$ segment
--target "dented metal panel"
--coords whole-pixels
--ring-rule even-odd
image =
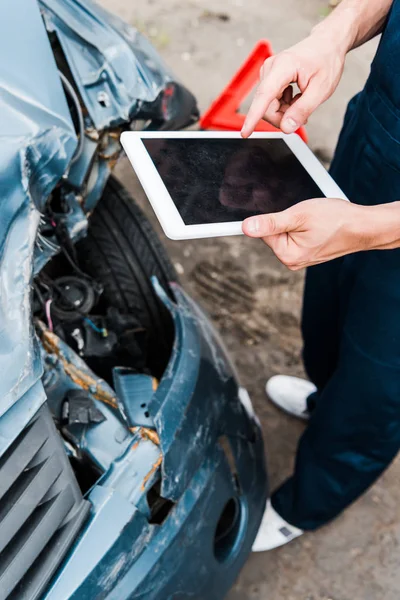
[[[96,128],[100,130],[122,122],[128,122],[139,110],[143,103],[154,102],[168,82],[172,81],[172,76],[149,41],[135,29],[88,0],[40,0],[47,29],[55,33],[66,57],[84,103]],[[86,53],[81,53],[84,45]]]
[[[189,484],[209,446],[215,444],[219,436],[228,433],[250,441],[254,433],[253,421],[248,419],[239,397],[239,389],[234,370],[212,326],[198,307],[178,285],[173,286],[177,304],[173,303],[155,280],[156,290],[173,315],[175,327],[175,340],[172,357],[149,406],[149,411],[159,435],[163,459],[162,495],[173,500],[177,500]]]
[[[38,271],[57,250],[36,237],[40,214],[49,195],[68,169],[77,145],[77,139],[43,19],[49,32],[57,36],[93,125],[99,130],[127,121],[135,115],[143,104],[154,102],[171,79],[169,72],[150,43],[134,29],[90,2],[83,0],[44,0],[39,2],[41,13],[36,0],[16,0],[0,4],[0,52],[3,57],[12,57],[12,61],[3,59],[0,66],[0,180],[1,202],[0,241],[0,365],[3,376],[0,385],[0,416],[40,377],[41,367],[31,323],[29,297],[34,245],[39,244],[35,257],[35,267]],[[87,198],[86,209],[92,209],[99,198],[110,171],[109,163],[116,159],[107,155],[98,163],[98,177]],[[88,224],[83,213],[66,222],[72,237],[76,240]],[[75,168],[81,181],[84,176],[75,164]]]
[[[65,171],[76,147],[77,141],[51,49],[37,3],[30,0],[15,0],[0,4],[0,53],[3,58],[0,64],[0,181],[1,203],[0,236],[0,362],[0,416],[36,382],[41,374],[41,364],[33,334],[30,307],[30,287],[33,253],[41,206]]]
[[[200,599],[222,600],[248,555],[262,516],[267,491],[263,460],[251,459],[262,456],[263,447],[259,432],[251,445],[238,437],[231,446],[241,475],[241,492],[239,496],[229,465],[223,452],[217,444],[208,448],[199,467],[194,474],[190,485],[172,509],[162,526],[150,524],[140,506],[138,478],[135,472],[128,477],[129,468],[128,463],[138,448],[133,448],[115,467],[115,475],[94,488],[89,497],[94,507],[93,520],[82,533],[65,566],[45,596],[45,600],[92,600],[97,597],[112,600],[130,599],[135,600],[168,600],[181,593],[183,598],[196,597]],[[216,526],[228,501],[239,497],[240,512],[236,536],[227,546],[227,554],[224,565],[216,556],[214,547]],[[143,446],[140,458],[147,464],[148,452]],[[198,596],[193,596],[195,589]]]

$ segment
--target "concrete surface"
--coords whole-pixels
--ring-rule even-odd
[[[273,488],[291,472],[297,441],[304,426],[277,410],[265,400],[264,380],[275,373],[301,374],[299,320],[303,274],[287,272],[261,243],[240,238],[231,238],[190,242],[169,242],[161,235],[188,290],[203,303],[222,332],[235,359],[242,379],[254,399],[265,433],[271,481]],[[228,600],[398,600],[400,596],[400,547],[400,465],[398,460],[371,490],[333,524],[268,554],[251,556]],[[101,0],[104,5],[147,33],[176,74],[196,94],[202,111],[215,98],[257,41],[265,37],[271,40],[276,52],[304,37],[327,10],[327,0],[149,0],[140,3],[123,0]],[[349,56],[342,82],[335,96],[315,113],[308,126],[311,147],[329,158],[332,154],[348,99],[363,86],[376,45],[371,43]],[[118,168],[118,175],[154,222],[154,217],[126,160]],[[211,273],[212,291],[206,291],[203,285],[204,273]]]

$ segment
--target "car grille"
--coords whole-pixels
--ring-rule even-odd
[[[44,405],[0,459],[0,600],[35,600],[39,598],[74,540],[89,512],[89,503],[84,500],[67,457],[60,437],[55,427],[47,405]]]

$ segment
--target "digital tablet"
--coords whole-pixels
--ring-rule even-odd
[[[255,215],[281,211],[303,200],[319,197],[334,197],[346,199],[343,193],[304,142],[296,134],[288,135],[281,133],[254,133],[249,139],[242,139],[238,132],[123,132],[121,138],[121,143],[167,236],[174,240],[234,235],[242,234],[242,223],[245,218]]]

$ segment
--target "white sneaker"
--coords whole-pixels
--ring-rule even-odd
[[[270,550],[284,545],[302,535],[304,532],[286,522],[274,509],[271,504],[270,500],[268,500],[261,525],[260,526],[257,536],[252,548],[252,552],[261,552]]]
[[[266,391],[271,401],[277,406],[287,413],[296,417],[306,420],[310,417],[307,405],[307,399],[310,394],[316,391],[316,386],[309,381],[295,377],[280,375],[276,375],[268,380],[266,386]]]

